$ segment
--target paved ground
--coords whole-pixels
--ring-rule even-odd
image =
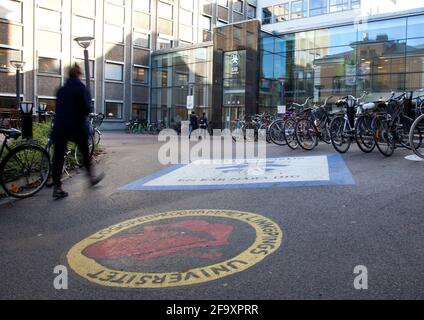
[[[397,150],[392,158],[385,158],[376,151],[370,154],[363,154],[355,146],[343,158],[355,181],[354,185],[244,189],[172,191],[118,191],[119,187],[164,168],[157,162],[157,152],[160,146],[154,137],[109,133],[103,139],[108,154],[99,162],[98,169],[106,172],[107,176],[101,186],[89,191],[81,174],[67,181],[65,186],[72,196],[61,201],[51,201],[51,190],[45,190],[32,199],[0,205],[0,299],[63,299],[76,298],[99,299],[108,298],[119,299],[334,299],[424,298],[424,183],[424,163],[404,160],[409,151]],[[56,265],[69,265],[66,256],[71,247],[83,239],[102,229],[129,219],[151,214],[184,209],[223,209],[244,211],[259,214],[273,220],[283,230],[283,240],[278,250],[246,270],[217,280],[188,286],[157,289],[123,289],[106,287],[87,281],[69,268],[69,290],[56,290],[53,285],[54,277],[53,270]],[[353,268],[358,265],[365,265],[368,269],[368,290],[355,291]],[[271,146],[268,150],[268,156],[305,155],[303,151],[290,151],[283,147]],[[312,155],[334,153],[331,146],[320,146]],[[251,236],[241,229],[239,243],[242,248]],[[158,264],[158,268],[166,269],[166,265]]]

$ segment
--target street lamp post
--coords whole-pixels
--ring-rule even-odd
[[[84,49],[84,56],[85,70],[86,86],[90,93],[91,93],[90,84],[90,78],[89,61],[89,57],[88,48],[91,44],[94,39],[94,38],[90,36],[87,36],[83,37],[78,37],[74,39],[78,44],[78,45]]]
[[[20,109],[22,117],[22,138],[27,139],[31,139],[33,135],[32,114],[33,116],[33,103],[31,102],[21,102],[20,105]]]
[[[19,109],[20,107],[20,71],[24,69],[23,68],[25,64],[25,62],[16,60],[12,60],[11,62],[10,60],[11,65],[15,68],[16,72],[16,108]]]

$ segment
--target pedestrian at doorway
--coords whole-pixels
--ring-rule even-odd
[[[199,128],[198,125],[198,118],[195,112],[193,110],[190,117],[190,129],[189,138],[191,138],[191,133]]]
[[[207,130],[208,126],[208,120],[205,112],[204,111],[201,118],[200,116],[199,122],[199,126],[202,132],[201,135],[201,137],[206,137]]]
[[[91,99],[90,93],[80,79],[82,72],[79,66],[76,64],[69,69],[69,77],[63,87],[59,89],[57,94],[56,111],[52,135],[52,139],[54,146],[54,150],[52,172],[54,186],[53,193],[53,198],[58,199],[69,196],[67,192],[63,190],[61,178],[63,169],[66,150],[68,141],[74,142],[78,147],[82,155],[90,186],[95,186],[103,179],[104,175],[103,173],[98,176],[94,176],[91,160],[89,156],[89,147],[88,143],[89,133],[88,115],[92,112]]]

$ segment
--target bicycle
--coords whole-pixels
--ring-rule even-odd
[[[412,100],[412,96],[407,99],[406,92],[395,98],[393,93],[392,96],[386,103],[386,110],[384,114],[378,115],[373,119],[372,127],[374,130],[374,138],[378,149],[384,156],[388,157],[392,155],[397,147],[403,147],[410,150],[414,147],[417,148],[415,145],[411,148],[409,137],[411,128],[414,120],[404,114],[404,107],[408,99]],[[418,135],[419,139],[418,143],[418,148],[420,147],[422,142],[422,136],[419,130]]]
[[[424,154],[423,149],[419,149],[422,147],[421,140],[421,132],[424,132],[424,95],[414,98],[416,101],[416,107],[414,111],[417,116],[412,125],[410,130],[409,137],[409,144],[413,152],[420,158],[424,159]],[[418,144],[416,142],[418,134]],[[422,89],[418,91],[424,91],[424,89]]]
[[[99,128],[101,125],[105,117],[105,115],[101,113],[97,114],[98,113],[91,113],[89,114],[90,134],[93,135],[93,138],[95,145],[99,145],[101,140],[102,134]]]
[[[293,150],[297,149],[299,145],[298,141],[296,138],[296,125],[299,120],[301,115],[305,108],[308,104],[310,100],[314,98],[313,96],[307,98],[303,104],[293,103],[289,109],[293,113],[284,121],[283,134],[284,138],[289,148]]]
[[[39,145],[33,142],[25,142],[12,147],[8,146],[8,140],[12,139],[16,140],[21,136],[21,132],[16,129],[0,129],[0,134],[4,135],[4,139],[0,151],[0,184],[8,196],[19,198],[27,198],[32,196],[39,192],[46,184],[50,173],[50,157],[46,150]],[[3,154],[6,149],[7,153],[3,158]]]
[[[82,154],[78,151],[78,146],[68,141],[68,146],[65,154],[64,171],[68,176],[69,174],[67,168],[71,166],[70,164],[73,160],[77,166],[81,167],[83,163]],[[54,119],[51,122],[51,128],[45,148],[49,155],[51,160],[53,160],[53,148],[52,150],[53,142],[51,136],[54,124]],[[95,148],[94,135],[90,134],[88,136],[89,155],[90,159],[93,157]],[[55,112],[49,112],[49,115],[54,118]]]
[[[295,137],[298,144],[303,149],[307,151],[311,151],[318,145],[318,141],[321,140],[327,144],[331,143],[329,128],[330,123],[330,119],[328,114],[326,108],[328,101],[334,96],[329,96],[325,101],[323,105],[319,106],[313,106],[302,111],[303,115],[296,123],[294,133],[295,131]]]
[[[330,123],[329,129],[330,135],[330,140],[335,150],[340,153],[345,153],[349,150],[352,142],[357,141],[356,128],[362,129],[364,133],[368,132],[364,126],[370,123],[365,119],[361,120],[358,127],[358,117],[363,114],[365,109],[368,109],[374,106],[361,104],[360,101],[369,93],[364,91],[361,97],[357,98],[351,95],[342,98],[335,104],[344,108],[345,110],[343,114],[334,117]],[[365,147],[360,149],[365,152],[371,152],[374,148],[374,144],[370,145],[366,144],[365,134],[363,134],[359,137],[364,140],[357,144]],[[355,107],[357,107],[356,114],[355,113]]]

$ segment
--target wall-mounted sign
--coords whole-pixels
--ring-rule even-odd
[[[231,56],[231,64],[232,62],[231,73],[234,75],[238,75],[239,73],[240,56],[239,56],[238,52],[233,52]]]
[[[190,110],[194,109],[194,96],[190,95],[188,96],[187,97],[187,109]]]

